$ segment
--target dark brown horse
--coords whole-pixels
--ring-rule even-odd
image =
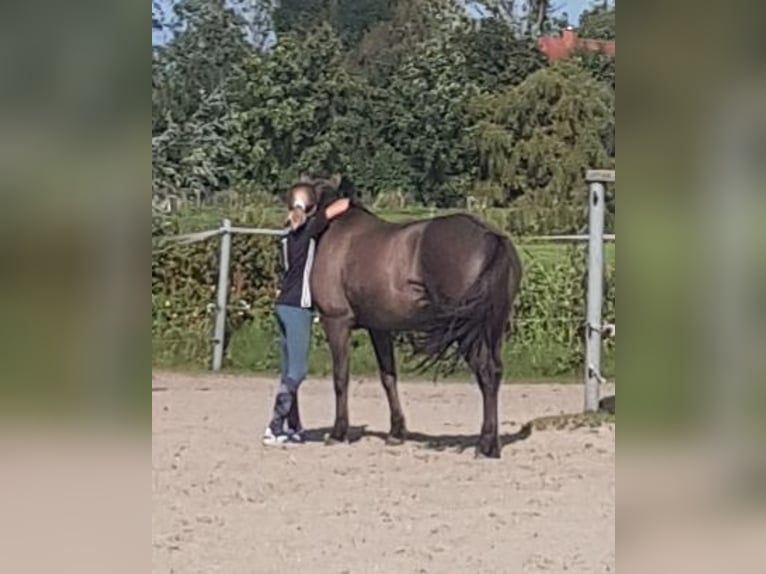
[[[395,332],[414,332],[417,350],[428,360],[436,361],[454,352],[463,358],[475,375],[483,396],[483,421],[476,454],[497,458],[501,455],[498,434],[498,391],[502,376],[501,349],[505,331],[510,325],[512,304],[521,280],[521,265],[517,252],[507,237],[469,215],[459,214],[402,224],[388,223],[354,202],[350,210],[332,223],[319,241],[311,277],[311,290],[332,352],[334,387],[336,398],[336,417],[329,441],[346,441],[348,429],[349,341],[352,329],[367,328],[372,341],[391,412],[390,442],[399,443],[405,439],[405,420],[398,394],[393,339]],[[314,184],[320,205],[325,205],[337,195],[337,180],[315,179]]]

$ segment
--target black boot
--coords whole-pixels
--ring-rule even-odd
[[[275,402],[273,416],[272,420],[269,426],[272,433],[276,436],[284,434],[284,423],[291,410],[293,402],[293,395],[288,392],[279,392],[276,397]]]

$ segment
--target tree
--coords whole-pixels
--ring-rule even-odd
[[[156,100],[161,107],[164,115],[168,114],[179,124],[189,119],[208,95],[226,86],[226,90],[235,89],[234,84],[243,80],[243,64],[253,50],[246,40],[243,18],[223,0],[181,0],[174,5],[177,20],[174,25],[175,34],[171,42],[158,50],[157,56],[160,60],[161,78],[157,77],[160,93]]]
[[[462,8],[452,0],[392,0],[391,17],[371,26],[349,55],[350,68],[362,72],[374,85],[387,86],[391,77],[402,64],[405,59],[411,57],[425,42],[454,35],[455,31],[467,26],[469,20]]]
[[[370,29],[378,23],[390,20],[393,14],[390,0],[337,0],[334,7],[333,22],[336,32],[347,47],[355,46]]]
[[[329,21],[329,0],[280,0],[275,8],[273,18],[275,30],[279,36],[306,31],[318,25]]]
[[[606,0],[602,2],[597,2],[588,10],[581,15],[580,20],[579,33],[581,37],[606,40],[614,40],[616,32],[615,23],[615,8],[613,4],[610,8]],[[614,57],[601,53],[595,52],[579,51],[573,55],[573,59],[596,80],[609,87],[614,95],[616,88],[616,63]],[[614,134],[607,138],[607,147],[613,151],[610,155],[614,156]]]
[[[247,81],[242,100],[232,113],[240,132],[231,135],[238,156],[242,158],[240,178],[259,182],[272,187],[285,183],[307,169],[330,171],[341,169],[349,163],[349,154],[359,147],[363,147],[367,131],[365,86],[349,75],[342,65],[342,46],[327,24],[305,34],[285,35],[269,53],[253,57],[246,68]]]
[[[479,90],[464,77],[465,58],[455,47],[453,36],[447,35],[423,43],[406,58],[401,66],[392,77],[379,108],[385,121],[381,126],[382,138],[407,159],[414,177],[413,186],[418,201],[441,206],[452,205],[463,200],[470,180],[474,174],[475,164],[471,155],[472,149],[466,138],[470,119],[466,109],[469,101]]]
[[[242,130],[236,124],[237,116],[230,112],[231,106],[221,89],[207,96],[192,116],[181,125],[168,118],[165,130],[152,137],[153,191],[161,197],[172,196],[183,198],[193,197],[198,206],[220,192],[236,186],[238,159],[231,144],[232,135]]]
[[[229,103],[235,99],[243,84],[245,63],[253,50],[245,37],[244,20],[225,0],[181,0],[173,6],[177,18],[173,25],[175,33],[170,43],[152,50],[152,127],[153,191],[159,195],[194,196],[199,203],[232,184],[230,169],[232,159],[227,142]]]
[[[517,38],[512,26],[505,20],[493,17],[481,20],[466,32],[461,40],[461,48],[465,54],[465,69],[467,79],[476,83],[480,88],[491,91],[501,88],[516,85],[522,81],[531,73],[543,67],[547,61],[534,42],[527,38]]]
[[[595,165],[605,166],[610,164],[605,143],[613,124],[613,94],[572,62],[563,62],[534,73],[517,87],[497,93],[481,95],[472,102],[472,109],[477,119],[474,135],[480,158],[480,188],[497,203],[502,205],[523,196],[522,203],[552,206],[563,203],[574,205],[581,201],[585,168]]]
[[[572,59],[576,62],[592,76],[596,80],[609,87],[613,92],[616,88],[616,65],[615,58],[602,53],[586,51],[577,51],[572,55]]]
[[[562,18],[557,14],[558,10],[553,7],[550,0],[485,0],[477,3],[481,6],[495,19],[499,19],[511,25],[518,36],[536,39],[542,35],[558,29],[562,24]]]
[[[582,13],[579,20],[578,35],[583,38],[607,40],[615,40],[616,36],[616,12],[614,4],[610,7],[607,2],[597,1],[590,8]]]
[[[478,24],[467,17],[460,3],[453,0],[391,0],[388,16],[376,0],[337,0],[324,4],[326,22],[279,34],[276,44],[264,50],[253,44],[254,30],[270,30],[271,19],[265,15],[273,0],[178,0],[171,41],[152,50],[152,119],[153,191],[156,197],[191,197],[199,203],[214,201],[228,191],[274,193],[305,170],[339,172],[351,178],[370,201],[383,192],[410,196],[420,203],[448,206],[463,205],[468,192],[477,190],[501,205],[521,196],[523,201],[547,197],[561,198],[579,174],[600,158],[602,122],[613,126],[613,90],[598,91],[583,69],[604,84],[613,84],[613,63],[592,64],[583,57],[549,70],[531,38],[515,35],[513,26],[501,18],[487,18]],[[282,10],[293,9],[298,22],[302,8],[320,5],[282,2]]]
[[[162,30],[163,26],[164,18],[164,12],[159,2],[152,0],[152,30]]]
[[[346,47],[355,45],[372,26],[391,17],[390,0],[282,0],[274,11],[274,20],[276,31],[281,35],[292,33],[304,33],[321,24],[329,24]]]
[[[236,11],[243,20],[247,40],[253,48],[259,51],[264,51],[273,44],[275,31],[273,17],[278,0],[228,0],[228,4]]]

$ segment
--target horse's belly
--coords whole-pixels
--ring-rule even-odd
[[[382,330],[408,330],[413,328],[424,318],[426,311],[426,302],[416,289],[405,288],[400,290],[377,290],[353,298],[352,304],[358,327]]]

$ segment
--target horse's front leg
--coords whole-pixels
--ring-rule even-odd
[[[329,443],[341,442],[347,440],[349,423],[348,407],[349,367],[350,359],[349,342],[351,330],[351,325],[349,320],[345,318],[336,318],[324,317],[322,321],[324,330],[331,350],[333,365],[333,377],[336,400],[336,416],[333,429],[327,441]]]

